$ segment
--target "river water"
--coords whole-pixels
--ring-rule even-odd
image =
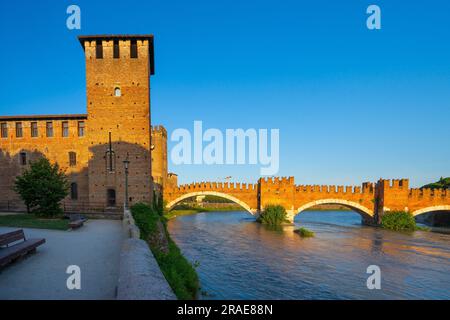
[[[302,238],[293,231],[295,226],[287,226],[277,231],[256,223],[253,217],[245,212],[213,212],[177,217],[169,222],[169,232],[189,261],[199,261],[198,273],[201,285],[201,299],[450,299],[450,234],[418,231],[411,234],[394,232],[361,225],[359,214],[349,211],[305,211],[296,217],[295,223],[316,232],[315,238]],[[366,272],[369,265],[378,265],[381,271],[381,289],[368,289],[366,283],[369,276]]]

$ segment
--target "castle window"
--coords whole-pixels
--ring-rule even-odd
[[[113,58],[116,59],[120,58],[120,53],[119,44],[118,40],[114,40],[113,49]]]
[[[73,167],[74,166],[76,166],[76,153],[74,152],[69,152],[69,165]]]
[[[97,40],[96,43],[96,58],[99,59],[103,59],[103,49],[101,40]]]
[[[20,155],[20,164],[22,165],[26,165],[27,163],[27,156],[26,152],[21,152]]]
[[[37,122],[31,122],[31,137],[38,137],[38,126]]]
[[[107,205],[110,207],[114,207],[116,204],[116,193],[114,189],[108,189],[107,192]]]
[[[117,86],[114,90],[114,94],[116,97],[120,97],[121,95],[121,89],[118,87]]]
[[[71,183],[70,189],[71,199],[73,200],[77,200],[78,198],[78,190],[77,183]]]
[[[7,138],[8,136],[8,130],[7,123],[1,123],[1,137],[3,138]]]
[[[115,155],[114,151],[110,150],[108,150],[105,155],[106,161],[106,169],[111,173],[115,171]]]
[[[62,124],[62,136],[64,137],[68,137],[69,135],[69,125],[67,121],[63,121]]]
[[[130,57],[133,58],[138,58],[137,41],[135,40],[131,40]]]
[[[78,124],[78,135],[79,137],[83,137],[85,134],[85,122],[83,121],[79,121]]]
[[[21,122],[17,122],[16,125],[16,137],[22,137],[23,135],[22,123]]]
[[[51,122],[46,122],[46,136],[49,137],[53,137],[53,123]]]

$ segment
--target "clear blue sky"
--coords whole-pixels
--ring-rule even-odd
[[[84,64],[82,50],[76,38],[78,34],[142,33],[155,35],[156,73],[152,78],[152,114],[154,124],[163,124],[171,131],[176,128],[192,128],[193,120],[202,120],[206,128],[280,128],[280,176],[294,175],[298,184],[355,184],[380,178],[410,178],[412,184],[418,186],[450,174],[450,27],[449,22],[450,2],[446,0],[414,1],[389,0],[303,1],[241,1],[146,1],[138,0],[116,1],[41,1],[3,1],[0,7],[0,29],[2,45],[0,52],[1,90],[0,115],[25,114],[84,113],[86,109]],[[231,176],[237,181],[257,181],[259,166],[175,166],[169,163],[170,170],[179,174],[181,182],[211,180]],[[82,12],[82,30],[72,32],[66,28],[66,7],[71,4],[80,5]],[[382,11],[382,31],[369,31],[366,27],[366,9],[369,4],[378,4]]]

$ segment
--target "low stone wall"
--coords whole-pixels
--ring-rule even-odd
[[[125,210],[123,218],[123,227],[125,235],[125,239],[122,248],[120,259],[119,275],[117,295],[117,299],[122,300],[176,300],[176,297],[166,280],[160,269],[158,264],[146,242],[140,239],[140,233],[129,210]]]
[[[133,217],[130,211],[130,210],[125,209],[124,211],[122,223],[123,223],[123,229],[125,233],[125,237],[128,238],[133,238],[140,239],[140,231],[138,227],[136,225]]]

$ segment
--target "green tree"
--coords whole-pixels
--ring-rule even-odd
[[[30,168],[24,171],[22,175],[16,178],[14,189],[20,196],[26,205],[29,211],[38,215],[50,217],[62,213],[60,202],[69,194],[69,184],[66,175],[62,172],[57,164],[51,164],[47,158],[42,158],[36,161],[30,163]]]

